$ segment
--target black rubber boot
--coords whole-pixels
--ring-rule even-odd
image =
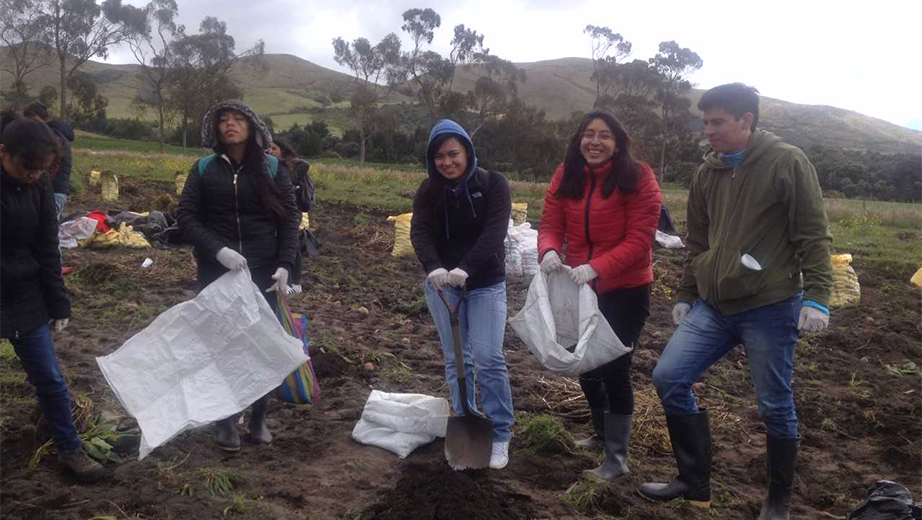
[[[599,450],[604,448],[605,426],[605,409],[601,407],[590,407],[591,416],[594,432],[590,437],[575,442],[575,447],[589,450]]]
[[[255,402],[252,406],[251,416],[249,422],[250,440],[255,444],[270,444],[272,441],[272,436],[266,426],[266,418],[270,396],[268,394]]]
[[[794,478],[796,460],[799,449],[800,439],[789,439],[767,436],[766,442],[767,450],[767,461],[769,480],[768,494],[764,503],[758,520],[789,520],[789,513],[791,496]]]
[[[604,446],[605,458],[602,464],[597,468],[583,472],[583,476],[598,478],[605,480],[613,480],[629,473],[626,460],[631,433],[632,421],[632,415],[622,415],[605,412],[605,441]]]
[[[696,414],[679,416],[667,415],[667,424],[679,474],[670,484],[654,483],[645,483],[640,486],[639,492],[643,497],[653,501],[668,501],[678,498],[686,499],[691,505],[702,507],[710,507],[710,490],[709,486],[711,462],[711,451],[710,434],[707,411],[703,409]]]
[[[240,450],[240,439],[237,432],[236,423],[237,415],[232,416],[215,422],[217,432],[216,439],[219,448],[225,451],[235,452]]]

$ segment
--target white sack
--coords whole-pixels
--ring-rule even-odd
[[[623,345],[599,310],[597,297],[589,284],[576,284],[570,277],[568,269],[564,268],[547,275],[538,270],[531,282],[524,308],[508,321],[517,334],[546,369],[556,374],[566,376],[576,376],[605,364],[632,350]],[[575,346],[572,353],[566,349]]]
[[[58,236],[60,247],[65,248],[74,248],[78,247],[78,240],[91,238],[95,233],[98,224],[97,220],[86,217],[79,217],[79,218],[60,224]]]
[[[354,428],[352,435],[357,442],[375,446],[391,451],[401,458],[405,458],[418,447],[445,436],[450,409],[447,399],[418,394],[387,393],[372,389],[365,406],[362,416]]]
[[[160,315],[146,328],[131,338],[114,353],[97,359],[103,375],[125,409],[137,420],[142,433],[139,460],[180,433],[236,414],[277,387],[283,379],[307,360],[300,340],[287,334],[246,270],[229,271],[207,287],[194,299],[174,306]]]
[[[663,247],[668,248],[684,248],[684,245],[680,237],[672,235],[667,234],[658,230],[656,232],[655,239],[656,243]]]
[[[526,222],[520,225],[512,225],[510,220],[510,225],[507,232],[506,244],[507,260],[507,274],[532,276],[538,268],[538,248],[537,243],[538,231],[531,228],[530,223]],[[513,256],[510,260],[510,250],[514,250]]]

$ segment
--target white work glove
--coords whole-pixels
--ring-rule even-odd
[[[465,284],[468,277],[468,273],[463,270],[459,268],[455,268],[448,272],[448,284],[455,287],[464,287]]]
[[[61,333],[67,326],[69,322],[69,318],[59,319],[53,320],[55,332]]]
[[[798,330],[812,333],[819,332],[827,328],[829,323],[829,315],[821,310],[814,307],[806,305],[802,307],[799,317]]]
[[[434,270],[428,274],[428,280],[437,290],[441,290],[445,288],[449,283],[449,272],[443,268],[439,268]]]
[[[245,269],[247,266],[247,262],[244,256],[243,256],[229,247],[223,247],[217,252],[216,257],[217,261],[226,268],[230,270],[236,270]]]
[[[584,264],[575,268],[570,271],[570,278],[577,284],[584,284],[598,277],[598,273],[588,264]]]
[[[271,278],[277,281],[265,291],[268,292],[277,292],[281,294],[288,294],[288,283],[289,274],[288,270],[282,267],[279,267]]]
[[[684,320],[691,308],[691,304],[684,302],[677,302],[672,311],[672,318],[675,325],[678,326]]]
[[[562,268],[562,264],[558,255],[556,251],[550,249],[544,256],[540,264],[540,268],[543,273],[548,274]]]

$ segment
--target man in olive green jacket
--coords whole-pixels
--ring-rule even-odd
[[[770,487],[759,520],[787,520],[799,439],[792,389],[793,355],[799,332],[819,332],[828,326],[829,312],[827,307],[833,279],[829,250],[831,242],[822,196],[815,169],[801,150],[785,143],[772,133],[757,129],[759,97],[756,89],[736,83],[715,87],[704,94],[697,106],[704,113],[705,133],[712,148],[693,178],[687,205],[688,255],[672,318],[678,327],[667,345],[653,373],[654,383],[664,408],[679,474],[670,484],[643,483],[639,492],[648,499],[664,501],[682,497],[694,505],[709,506],[711,453],[707,411],[698,408],[691,387],[706,370],[742,342],[745,347],[759,408],[766,425]]]

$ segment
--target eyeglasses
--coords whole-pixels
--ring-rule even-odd
[[[581,139],[589,141],[594,141],[597,137],[599,141],[610,141],[614,140],[614,136],[610,133],[606,132],[594,133],[596,132],[585,132],[581,135]]]

